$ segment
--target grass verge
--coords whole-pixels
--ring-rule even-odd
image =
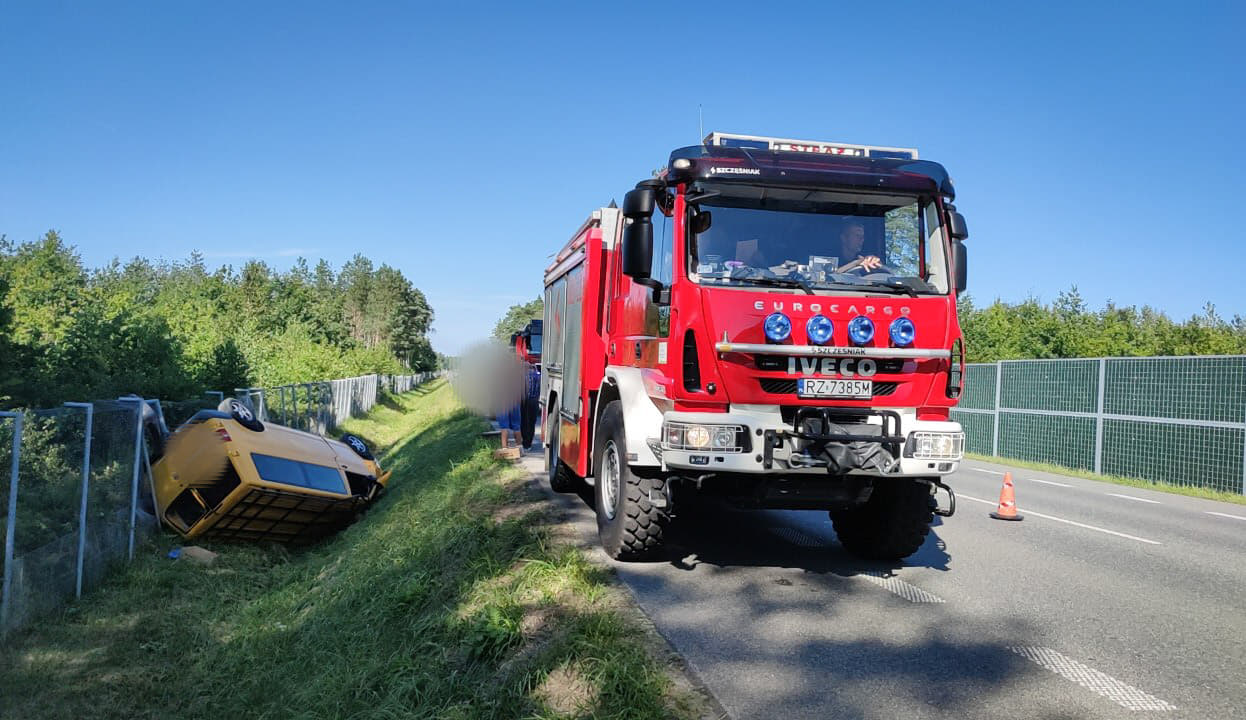
[[[221,557],[209,568],[164,558],[176,539],[164,535],[83,601],[6,639],[0,654],[0,715],[17,718],[548,718],[571,717],[636,718],[699,717],[706,711],[703,698],[680,682],[635,619],[619,603],[607,569],[593,564],[551,530],[547,503],[538,502],[518,468],[497,463],[479,435],[482,423],[459,406],[443,381],[390,399],[346,428],[384,450],[384,466],[395,471],[390,492],[360,522],[314,548],[294,551],[275,545],[212,544]]]
[[[1019,467],[1037,471],[1070,476],[1091,480],[1150,490],[1219,501],[1241,505],[1246,505],[1246,495],[1226,492],[1192,486],[1182,486],[1158,483],[1141,479],[1118,476],[1098,474],[1088,471],[1051,464],[971,453],[965,453],[966,458],[980,461]]]

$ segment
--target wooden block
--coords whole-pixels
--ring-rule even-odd
[[[179,559],[189,560],[198,564],[211,566],[217,558],[219,554],[198,546],[182,546]]]

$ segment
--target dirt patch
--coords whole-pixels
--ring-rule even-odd
[[[569,715],[592,708],[596,697],[593,689],[576,668],[564,665],[554,669],[546,677],[534,690],[534,696],[543,702],[552,710],[561,715]]]

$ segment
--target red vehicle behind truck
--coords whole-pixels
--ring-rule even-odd
[[[654,557],[689,493],[709,493],[748,507],[828,510],[842,545],[864,558],[896,560],[918,550],[935,515],[954,513],[955,495],[942,481],[963,459],[964,434],[948,416],[962,389],[963,348],[955,295],[966,287],[966,222],[952,204],[956,193],[945,169],[908,149],[711,133],[703,144],[674,150],[665,169],[626,193],[622,206],[594,210],[546,269],[541,401],[548,477],[555,491],[574,491],[585,481],[594,487],[600,540],[609,555],[620,560]],[[936,500],[939,489],[948,495],[943,508]]]

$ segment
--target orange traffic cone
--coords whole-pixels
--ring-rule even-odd
[[[990,513],[991,517],[999,520],[1018,521],[1024,519],[1017,511],[1014,494],[1014,488],[1010,473],[1005,473],[998,506],[996,511]]]

